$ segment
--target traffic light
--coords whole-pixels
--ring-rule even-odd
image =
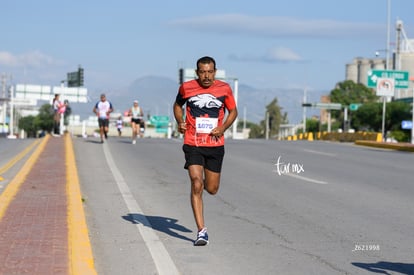
[[[83,86],[84,84],[84,69],[80,67],[79,66],[78,73],[78,84],[79,86]]]
[[[179,71],[179,84],[181,85],[184,81],[184,69],[180,68]]]
[[[302,107],[312,107],[312,104],[310,103],[302,103]]]

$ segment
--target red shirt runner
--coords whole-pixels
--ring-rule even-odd
[[[225,109],[230,110],[235,109],[236,105],[231,88],[227,83],[216,79],[213,84],[207,88],[200,86],[197,80],[192,80],[183,83],[180,87],[176,99],[176,103],[182,106],[186,103],[186,125],[187,129],[184,135],[184,144],[195,146],[203,146],[207,147],[220,146],[224,145],[224,136],[219,137],[215,137],[209,134],[211,130],[218,126],[221,126],[225,117]]]

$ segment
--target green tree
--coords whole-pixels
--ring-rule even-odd
[[[264,138],[264,131],[262,127],[260,125],[256,124],[252,124],[250,127],[249,138]]]
[[[357,130],[364,130],[380,132],[382,131],[382,117],[383,103],[369,103],[361,106],[358,109],[352,116],[353,120],[351,122],[353,126]],[[401,131],[406,134],[398,134],[400,140],[407,139],[409,134],[408,131],[402,131],[401,127],[401,122],[404,120],[411,120],[411,108],[410,104],[405,102],[399,101],[394,101],[386,104],[386,107],[384,129],[385,132],[392,131]]]
[[[287,115],[286,111],[283,115],[282,112],[282,107],[279,106],[277,97],[276,99],[275,97],[266,107],[266,112],[268,116],[269,128],[269,136],[271,137],[275,137],[279,132],[280,124],[284,124],[288,123]],[[261,121],[260,125],[261,125],[262,129],[266,129],[266,116],[265,119]]]
[[[372,89],[362,84],[353,82],[352,80],[348,80],[343,82],[338,83],[335,89],[330,92],[330,98],[331,102],[336,103],[340,103],[343,105],[348,106],[353,103],[359,103],[378,102],[378,96],[376,96]]]
[[[316,119],[312,119],[307,118],[306,121],[306,132],[310,132],[314,133],[320,131],[320,121]]]
[[[246,128],[251,130],[250,131],[249,134],[249,138],[263,138],[263,130],[260,125],[257,124],[249,121],[246,121]],[[238,129],[243,129],[244,125],[244,121],[238,121]]]
[[[374,131],[376,132],[381,131],[382,125],[382,103],[368,103],[360,106],[356,112],[352,112],[352,117],[351,124],[354,129],[358,131]]]
[[[351,80],[347,80],[337,84],[335,89],[332,90],[330,94],[330,99],[332,103],[339,103],[343,106],[348,106],[351,104],[364,104],[374,102],[378,102],[379,97],[375,95],[374,91],[363,84],[357,83]],[[334,118],[342,123],[344,121],[344,117],[343,110],[332,110],[331,112],[332,118]]]
[[[53,130],[54,122],[54,115],[52,106],[49,104],[45,104],[41,106],[39,110],[39,114],[36,116],[35,123],[38,129],[42,130],[46,132],[50,132]]]
[[[29,137],[36,137],[38,129],[38,127],[35,122],[36,118],[36,117],[31,115],[29,116],[23,117],[19,119],[18,124],[19,122],[19,128],[24,130],[26,133],[28,138]]]

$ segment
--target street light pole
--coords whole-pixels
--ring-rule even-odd
[[[238,79],[236,78],[232,78],[234,82],[234,95],[236,106],[238,105]],[[232,138],[235,139],[237,134],[237,129],[238,119],[237,116],[233,123],[232,130]]]
[[[15,139],[16,137],[14,134],[14,89],[12,85],[10,88],[10,114],[9,129],[9,133],[8,138],[11,139]]]
[[[304,106],[303,109],[303,133],[307,132],[306,131],[306,108],[308,107]],[[304,90],[303,103],[306,104],[307,102],[307,93],[306,86]]]
[[[390,43],[390,11],[391,7],[390,0],[387,0],[387,37],[386,54],[386,60],[385,69],[388,69],[389,67],[389,59],[390,49],[389,51]]]
[[[413,86],[412,102],[412,119],[411,134],[411,144],[414,144],[414,124],[413,126],[414,122],[414,88]]]
[[[389,52],[390,40],[390,12],[391,6],[390,1],[392,0],[387,0],[387,36],[386,55],[386,60],[385,69],[388,70],[389,66]],[[386,141],[385,136],[385,125],[386,105],[386,100],[387,100],[386,96],[383,96],[383,103],[382,122],[382,141],[384,142]]]

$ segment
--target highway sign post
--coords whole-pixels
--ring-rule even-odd
[[[339,103],[316,103],[313,107],[321,109],[334,110],[340,110],[342,109],[342,105]]]
[[[373,88],[377,88],[377,95],[382,95],[383,97],[383,104],[382,127],[382,136],[384,139],[385,133],[385,122],[386,102],[386,98],[389,94],[394,95],[394,89],[404,89],[408,88],[409,84],[409,71],[381,70],[369,70],[368,73],[367,86]],[[392,92],[388,90],[384,95],[380,94],[385,91],[382,89],[378,94],[378,90],[380,90],[378,85],[381,85],[380,81],[383,79],[393,79],[394,82]]]
[[[340,110],[342,109],[342,105],[339,103],[308,103],[304,102],[303,104],[302,102],[302,107],[311,107],[315,108],[328,110],[328,132],[332,131],[331,130],[331,114],[330,110]]]
[[[395,90],[395,79],[391,78],[378,78],[376,82],[377,83],[376,90],[376,95],[379,96],[394,96]]]
[[[395,88],[398,89],[403,89],[408,88],[409,84],[409,72],[407,71],[384,70],[372,70],[368,72],[367,86],[372,88],[376,88],[377,86],[377,81],[382,78],[394,79],[395,83]]]
[[[339,103],[302,103],[302,107],[311,107],[320,109],[335,110],[340,110],[342,109],[342,105]]]
[[[168,128],[170,121],[170,120],[169,116],[151,116],[150,121],[155,127],[156,132],[159,133],[166,133],[168,132]]]

